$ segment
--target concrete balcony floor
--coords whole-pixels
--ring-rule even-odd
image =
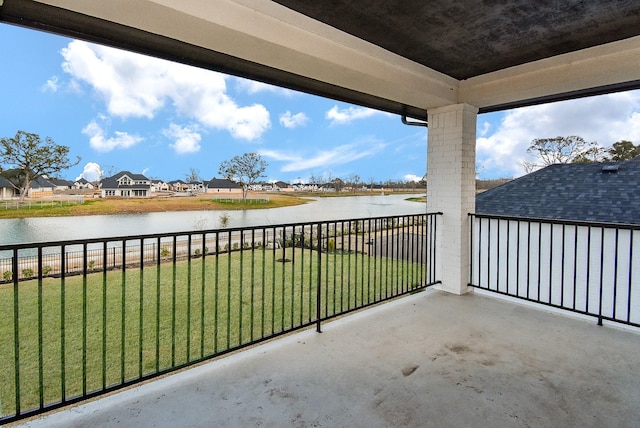
[[[585,320],[477,294],[457,296],[430,290],[325,324],[322,335],[308,330],[116,394],[23,423],[30,427],[236,427],[248,426],[353,427],[413,426],[418,427],[640,427],[640,334],[609,326],[598,327],[593,319]]]

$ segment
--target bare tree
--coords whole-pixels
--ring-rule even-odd
[[[526,171],[530,172],[538,168],[558,163],[591,162],[596,162],[604,159],[604,149],[595,142],[586,142],[582,137],[576,136],[569,136],[565,137],[560,136],[553,138],[534,139],[526,152],[536,157],[533,162],[523,162]]]
[[[201,177],[200,176],[200,171],[197,169],[193,167],[189,169],[189,173],[184,175],[187,183],[193,183],[202,181]]]
[[[264,172],[268,164],[263,160],[259,154],[254,152],[250,153],[246,153],[241,156],[236,156],[230,160],[222,162],[219,168],[219,174],[225,178],[238,184],[242,187],[243,200],[246,200],[249,187],[259,179],[265,177]]]

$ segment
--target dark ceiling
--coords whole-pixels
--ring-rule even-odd
[[[392,0],[274,0],[280,4],[438,71],[460,80],[505,68],[585,48],[640,35],[640,0],[468,0],[462,1]]]

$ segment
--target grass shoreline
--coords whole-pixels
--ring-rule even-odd
[[[208,194],[189,197],[153,198],[114,198],[102,199],[86,198],[83,204],[56,206],[36,206],[31,208],[7,209],[0,209],[0,219],[40,217],[86,216],[91,215],[132,214],[155,212],[202,211],[225,211],[276,208],[306,204],[315,198],[328,197],[369,196],[377,196],[393,194],[415,194],[416,192],[402,192],[387,192],[383,194],[379,192],[303,193],[250,193],[247,202],[243,202],[239,195],[234,195],[221,200],[223,195],[214,195]],[[255,199],[264,200],[259,203],[255,203]],[[34,198],[33,202],[40,201]]]

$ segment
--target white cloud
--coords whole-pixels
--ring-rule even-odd
[[[171,123],[168,129],[164,129],[163,134],[168,138],[175,139],[174,143],[170,145],[175,151],[176,153],[181,154],[194,153],[199,151],[201,147],[200,145],[201,137],[200,133],[197,131],[197,127],[181,127],[178,125]]]
[[[260,151],[261,156],[273,159],[277,161],[285,162],[285,164],[281,169],[282,172],[290,172],[301,171],[314,168],[328,167],[345,164],[363,158],[372,156],[383,150],[387,145],[379,141],[369,140],[365,142],[341,145],[328,150],[323,150],[311,155],[307,155],[299,153],[283,152],[275,150],[264,150]]]
[[[492,124],[487,121],[486,121],[482,124],[482,128],[478,130],[478,135],[482,137],[486,136],[488,134],[492,127],[491,125]]]
[[[90,182],[96,181],[101,179],[104,173],[100,165],[94,162],[88,162],[84,167],[82,173],[74,180],[78,180],[82,178]]]
[[[488,175],[496,175],[496,171],[502,176],[518,176],[525,173],[521,161],[530,160],[526,151],[535,138],[550,138],[561,136],[577,135],[589,142],[594,141],[605,147],[610,147],[614,142],[625,139],[640,144],[640,91],[632,91],[516,109],[500,114],[501,118],[493,134],[477,138],[477,149],[478,169]]]
[[[46,82],[41,88],[43,92],[57,92],[57,91],[59,87],[58,81],[58,77],[54,75],[49,79]]]
[[[124,149],[129,148],[143,140],[142,138],[136,135],[129,135],[128,133],[116,131],[115,133],[115,137],[107,138],[105,130],[93,119],[81,132],[89,137],[91,147],[97,151],[102,152],[108,152],[117,148]]]
[[[309,122],[309,118],[302,112],[293,115],[290,111],[286,111],[285,113],[281,114],[279,118],[280,124],[286,128],[290,129],[305,125]]]
[[[348,124],[353,121],[356,120],[368,118],[377,115],[385,115],[389,116],[391,114],[380,111],[363,107],[349,107],[345,109],[339,109],[337,105],[328,110],[324,117],[330,121],[331,125],[339,125]]]
[[[406,182],[416,182],[416,183],[421,181],[423,177],[412,174],[407,174],[403,177]]]
[[[154,118],[156,114],[168,106],[174,108],[177,114],[195,120],[205,126],[230,132],[234,138],[253,140],[259,138],[270,126],[269,113],[265,107],[259,104],[243,107],[238,105],[226,93],[226,75],[210,71],[79,41],[72,41],[61,52],[64,59],[62,69],[71,76],[74,82],[83,82],[89,85],[105,102],[109,114],[123,118],[135,117]]]

